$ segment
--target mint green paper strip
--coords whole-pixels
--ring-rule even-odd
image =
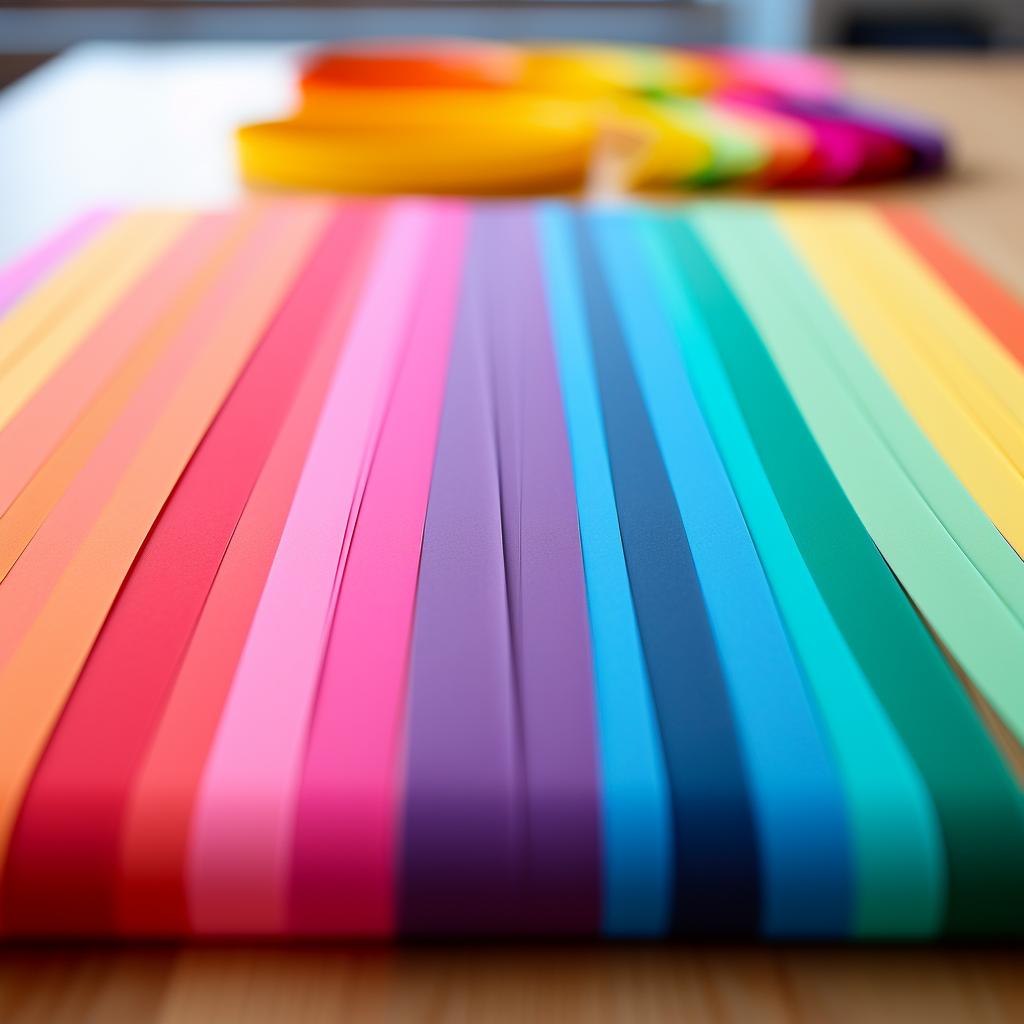
[[[962,688],[889,569],[828,464],[770,356],[761,331],[731,285],[688,219],[668,218],[661,229],[673,261],[695,301],[727,373],[770,483],[803,557],[843,635],[929,787],[942,828],[949,881],[944,933],[955,935],[1024,934],[1024,800]],[[733,214],[727,242],[719,239],[719,251],[747,244]]]
[[[940,929],[945,902],[945,862],[938,822],[927,788],[830,614],[779,507],[724,370],[700,314],[658,237],[658,222],[648,214],[638,223],[647,261],[675,330],[675,336],[703,413],[712,432],[828,736],[843,783],[853,834],[856,897],[853,934],[863,938],[929,937]]]
[[[903,586],[945,645],[1019,739],[1024,742],[1024,629],[947,531],[851,393],[844,379],[836,375],[822,351],[821,323],[805,318],[811,281],[787,281],[785,289],[775,265],[786,249],[780,236],[762,214],[735,210],[697,215],[697,224],[762,329],[762,334],[807,421],[863,523]],[[794,293],[805,293],[804,301],[794,305]]]
[[[659,101],[664,114],[679,120],[704,136],[710,145],[710,159],[709,164],[680,184],[715,185],[749,177],[762,169],[768,161],[767,151],[754,138],[743,133],[741,129],[726,122],[707,107],[703,101],[674,96]]]
[[[756,225],[745,236],[751,249],[760,255],[766,273],[791,299],[815,339],[815,347],[847,387],[946,530],[997,594],[1020,625],[1024,629],[1024,563],[935,448],[893,390],[838,309],[831,304],[814,271],[805,267],[784,223],[766,214],[756,215]],[[869,289],[850,273],[851,285],[862,302],[872,302]]]

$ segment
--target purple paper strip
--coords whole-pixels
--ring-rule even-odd
[[[0,270],[0,315],[15,304],[22,296],[110,220],[113,215],[112,211],[99,209],[84,215],[12,263]]]
[[[600,922],[599,802],[593,680],[585,588],[572,468],[540,268],[534,216],[526,205],[490,207],[479,214],[486,245],[486,287],[490,317],[487,326],[495,403],[505,569],[525,770],[527,838],[525,928],[538,933],[596,933]]]
[[[405,802],[399,904],[400,931],[406,934],[469,932],[503,933],[515,928],[522,902],[525,832],[521,753],[502,544],[501,508],[486,334],[488,324],[482,275],[486,242],[478,218],[471,227],[424,531],[411,650],[406,745]]]
[[[908,148],[912,156],[912,170],[921,173],[933,173],[942,169],[947,162],[946,142],[940,130],[928,124],[897,113],[883,111],[861,103],[847,100],[829,100],[822,103],[823,107],[848,121],[890,136]]]

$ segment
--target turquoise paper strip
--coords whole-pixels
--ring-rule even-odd
[[[937,819],[926,785],[832,617],[783,515],[726,374],[694,299],[659,237],[660,223],[654,216],[644,216],[640,229],[654,280],[669,313],[698,400],[715,439],[814,699],[842,778],[852,830],[855,900],[853,932],[858,937],[894,938],[928,937],[939,930],[944,906],[944,857]]]
[[[550,318],[571,450],[585,572],[595,676],[604,817],[603,826],[604,879],[602,928],[609,935],[657,936],[668,931],[671,916],[673,847],[670,797],[658,726],[632,601],[619,528],[595,371],[588,342],[568,211],[550,204],[538,213]]]
[[[667,317],[630,215],[603,213],[590,218],[613,299],[618,309],[628,347],[687,535],[728,685],[745,759],[761,841],[763,887],[761,928],[770,936],[847,936],[851,930],[852,902],[849,835],[842,786],[821,734],[769,587],[728,478],[688,382],[672,324]]]

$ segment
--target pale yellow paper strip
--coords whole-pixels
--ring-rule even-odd
[[[8,353],[13,357],[4,371],[0,372],[0,430],[4,427],[38,388],[72,351],[121,296],[125,289],[184,229],[191,219],[191,214],[173,212],[147,212],[128,216],[122,243],[93,254],[97,261],[91,265],[93,276],[89,287],[81,289],[56,320],[38,328],[36,337],[25,338],[17,353],[11,348]]]
[[[875,275],[865,264],[870,262],[873,254],[836,228],[835,214],[812,210],[800,211],[783,205],[777,212],[781,224],[864,347],[932,443],[1018,554],[1024,553],[1024,480],[1007,454],[909,337],[916,303],[905,297],[901,310],[899,297],[877,289]]]

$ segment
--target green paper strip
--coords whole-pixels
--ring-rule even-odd
[[[977,718],[964,691],[895,580],[822,454],[765,346],[783,348],[789,336],[802,337],[807,325],[792,319],[765,275],[765,264],[745,259],[750,218],[735,211],[667,223],[664,231],[728,373],[773,488],[802,553],[841,630],[930,787],[946,840],[950,884],[945,929],[952,934],[1020,934],[1024,915],[1024,807],[1019,790]],[[857,453],[847,440],[840,437],[834,453]],[[702,239],[728,276],[729,285],[711,260]],[[822,383],[810,374],[812,397]],[[806,385],[789,382],[806,399]]]
[[[728,121],[701,101],[676,96],[659,101],[662,113],[678,121],[706,139],[710,145],[710,160],[706,166],[680,184],[717,185],[748,178],[762,169],[768,161],[768,154],[764,146],[738,125]]]
[[[706,235],[716,253],[722,241],[721,263],[734,278],[761,329],[761,333],[808,424],[862,521],[893,571],[941,640],[1020,740],[1024,741],[1024,628],[942,524],[852,394],[845,375],[836,373],[822,353],[829,325],[806,311],[827,301],[807,275],[795,276],[786,243],[764,214],[735,210],[709,219],[699,215],[698,223],[712,225]]]
[[[776,275],[781,288],[793,280],[793,300],[801,305],[801,315],[813,326],[818,349],[840,377],[946,529],[1021,625],[1024,626],[1024,563],[926,435],[858,338],[856,329],[845,321],[841,311],[829,301],[826,279],[800,243],[785,215],[777,221],[762,217],[769,230],[755,232],[749,243],[771,257],[770,272]],[[851,268],[844,268],[851,292],[861,304],[870,304],[877,317],[886,316],[871,289]],[[843,260],[841,251],[835,251],[837,261]],[[804,259],[813,270],[804,268]]]
[[[693,301],[658,238],[657,222],[649,215],[641,223],[646,259],[675,330],[675,335],[699,403],[713,435],[816,704],[840,772],[852,828],[856,899],[852,932],[858,937],[927,937],[939,931],[945,904],[945,868],[941,834],[928,790],[845,641],[815,583],[778,504],[713,343]]]

